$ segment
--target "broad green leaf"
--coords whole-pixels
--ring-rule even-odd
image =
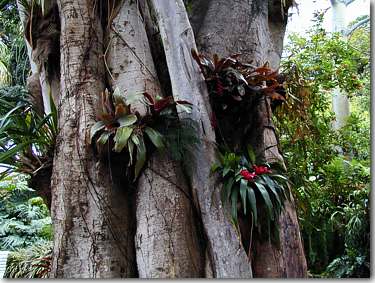
[[[144,97],[143,93],[130,93],[125,96],[125,101],[126,105],[132,105],[139,102],[143,104],[147,104],[147,103],[144,99]]]
[[[139,135],[133,135],[132,134],[131,139],[135,146],[138,146],[140,142],[138,136]]]
[[[132,135],[133,129],[132,127],[121,127],[117,129],[114,139],[115,144],[113,150],[116,152],[121,152],[126,145],[130,136]]]
[[[178,113],[180,113],[184,112],[189,114],[192,113],[192,107],[190,106],[188,106],[180,104],[176,104],[176,108]]]
[[[265,188],[262,184],[255,182],[254,183],[257,187],[263,198],[265,202],[269,217],[272,219],[270,220],[274,220],[273,207],[270,197],[267,190]]]
[[[226,167],[223,169],[223,173],[222,176],[225,177],[231,170],[231,168],[230,167]]]
[[[98,145],[99,144],[105,145],[108,140],[109,136],[110,138],[111,133],[107,132],[103,132],[105,133],[102,133],[97,141]]]
[[[220,167],[221,166],[217,163],[214,163],[211,167],[210,171],[212,172],[210,173],[215,173]]]
[[[157,131],[149,127],[145,127],[145,132],[148,136],[156,148],[160,149],[164,147],[165,146],[163,140],[163,136]]]
[[[272,192],[275,197],[276,200],[280,208],[281,207],[283,206],[282,200],[281,202],[278,192],[276,191],[275,184],[269,177],[264,175],[265,176],[261,176],[262,180],[263,179],[267,186]]]
[[[222,196],[222,201],[223,203],[228,200],[229,200],[232,189],[234,183],[234,179],[233,178],[229,178],[224,184],[222,191],[221,198]]]
[[[131,115],[127,115],[118,119],[117,121],[120,125],[120,127],[126,127],[134,124],[137,120],[137,116],[133,114],[129,114]]]
[[[256,156],[251,146],[252,145],[248,145],[247,147],[247,151],[251,162],[252,164],[256,164]]]
[[[146,160],[146,149],[143,136],[139,136],[139,143],[137,146],[137,158],[135,166],[135,174],[134,181],[135,181],[143,167]]]
[[[105,125],[103,121],[99,121],[97,122],[91,127],[90,134],[90,143],[91,143],[93,138],[100,130],[104,129]]]
[[[6,161],[10,158],[14,158],[17,154],[18,153],[24,149],[24,148],[30,144],[30,142],[26,142],[18,144],[17,145],[11,148],[6,151],[2,152],[0,152],[0,163],[7,163]]]
[[[119,88],[120,87],[116,87],[114,90],[113,95],[114,100],[116,105],[122,103],[124,103],[124,97],[123,97]]]
[[[133,159],[134,143],[131,141],[133,140],[128,140],[128,146],[129,158],[129,162],[128,166],[129,166],[133,163]]]
[[[243,205],[244,211],[245,216],[246,214],[246,204],[247,200],[246,195],[248,186],[247,188],[247,185],[248,181],[244,179],[241,179],[240,186],[240,193]]]
[[[253,214],[253,219],[256,226],[257,220],[257,209],[256,198],[255,193],[253,189],[248,187],[248,197]]]
[[[232,189],[231,200],[231,211],[232,217],[235,223],[237,223],[237,203],[238,195],[238,191],[239,190],[235,189],[233,191]]]

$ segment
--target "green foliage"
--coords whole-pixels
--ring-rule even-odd
[[[20,19],[19,18],[16,2],[15,0],[8,1],[4,1],[0,3],[0,73],[5,72],[9,80],[3,81],[3,85],[24,85],[30,69],[29,60],[28,60],[26,44],[23,38],[23,33]],[[0,86],[3,77],[0,75]]]
[[[166,143],[175,144],[174,139],[178,133],[173,133],[168,136],[172,138],[167,143],[165,137],[156,128],[163,127],[168,127],[172,123],[176,124],[177,115],[173,108],[179,106],[188,112],[191,104],[185,101],[174,101],[172,97],[160,98],[155,99],[147,93],[140,94],[129,95],[124,99],[118,88],[111,94],[106,90],[102,95],[102,105],[98,121],[91,127],[90,139],[93,143],[96,139],[96,147],[113,144],[112,150],[117,153],[126,152],[129,158],[128,168],[134,167],[134,181],[137,179],[145,163],[151,145],[158,150],[164,149]],[[137,112],[133,114],[130,109],[131,104],[141,102],[146,106],[147,111],[146,115],[142,116]]]
[[[14,250],[18,248],[23,248],[41,240],[51,240],[52,235],[51,226],[51,220],[48,209],[41,198],[36,196],[35,191],[27,187],[27,181],[24,176],[18,175],[11,177],[6,177],[0,184],[0,193],[1,197],[0,204],[0,249],[5,250]]]
[[[39,169],[49,165],[52,161],[53,152],[57,130],[57,111],[51,98],[52,109],[52,113],[45,116],[41,116],[38,111],[24,96],[25,92],[22,87],[8,87],[0,89],[0,163],[8,169],[2,173],[3,176],[11,172],[16,171],[30,174],[34,174]]]
[[[284,202],[289,196],[289,192],[287,184],[287,179],[282,175],[276,173],[276,168],[281,168],[277,164],[257,166],[255,162],[255,155],[249,146],[247,154],[241,156],[231,152],[227,152],[219,155],[220,163],[212,166],[212,172],[217,172],[222,180],[223,186],[221,193],[223,203],[230,203],[232,218],[236,226],[238,222],[238,210],[243,210],[243,214],[246,215],[250,212],[253,225],[258,229],[258,234],[263,235],[262,239],[278,239],[278,218],[284,206]]]
[[[368,196],[370,155],[370,143],[369,88],[370,84],[369,71],[369,34],[365,28],[355,42],[351,38],[347,41],[338,34],[329,34],[321,28],[321,16],[318,16],[316,24],[306,37],[293,35],[286,49],[287,58],[282,61],[282,70],[286,75],[286,101],[275,113],[275,124],[279,132],[281,147],[287,164],[289,177],[294,185],[294,190],[310,273],[333,277],[358,277],[368,275],[369,249],[366,241],[369,218],[367,203]],[[331,110],[331,90],[338,86],[349,95],[352,112],[345,127],[334,132],[331,127],[335,117]],[[348,233],[352,234],[354,242],[348,237]],[[345,157],[339,155],[339,148]],[[359,245],[352,245],[355,241]],[[361,231],[358,235],[355,231]]]
[[[369,198],[370,186],[368,185],[364,188],[359,188],[351,192],[348,197],[348,201],[339,207],[331,216],[331,221],[336,228],[344,235],[345,243],[345,251],[343,255],[333,260],[328,266],[325,273],[325,277],[351,278],[354,277],[365,278],[370,276],[370,241],[371,243],[370,233]],[[370,178],[369,172],[366,172],[367,178]]]
[[[5,274],[5,278],[48,278],[48,273],[50,270],[51,261],[52,257],[52,243],[49,241],[39,241],[26,248],[21,248],[14,251],[9,254],[7,262],[7,266]]]

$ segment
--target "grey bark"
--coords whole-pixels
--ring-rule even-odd
[[[102,31],[93,3],[84,5],[72,0],[60,0],[59,5],[61,20],[61,92],[59,112],[59,134],[57,139],[52,181],[53,196],[52,203],[52,214],[54,230],[54,245],[51,278],[98,278],[131,277],[135,275],[134,265],[129,258],[132,251],[128,250],[129,235],[122,229],[129,222],[128,215],[123,213],[123,208],[131,204],[122,202],[124,191],[112,186],[108,164],[98,161],[94,156],[89,144],[89,130],[94,121],[96,104],[100,93],[104,88],[104,67],[101,58],[102,52]]]
[[[196,49],[194,36],[182,1],[174,1],[152,0],[151,5],[155,12],[163,44],[171,81],[173,95],[175,99],[187,100],[193,104],[193,112],[189,117],[196,122],[198,136],[202,142],[194,153],[193,162],[187,169],[196,203],[200,210],[201,215],[207,240],[209,258],[212,269],[213,276],[217,278],[248,278],[253,276],[245,253],[234,227],[232,226],[224,212],[220,199],[219,189],[215,179],[210,173],[210,169],[215,160],[215,135],[210,122],[210,109],[207,100],[207,90],[202,76],[191,56],[191,48]],[[180,118],[186,118],[186,114],[180,113]]]
[[[137,1],[125,0],[119,7],[118,13],[111,25],[107,44],[103,46],[103,31],[97,11],[96,1],[81,3],[71,0],[58,0],[61,23],[60,49],[61,53],[61,96],[55,96],[59,106],[59,135],[57,139],[52,180],[53,195],[52,204],[52,213],[55,235],[51,278],[104,278],[127,277],[163,278],[184,277],[251,278],[252,269],[238,234],[230,222],[230,217],[220,201],[220,185],[209,170],[216,159],[215,135],[210,122],[211,113],[206,86],[198,67],[191,57],[191,48],[196,49],[194,36],[182,1],[149,0],[153,16],[139,13]],[[123,170],[115,164],[97,159],[88,143],[90,126],[94,123],[95,111],[100,92],[104,90],[105,76],[112,87],[118,86],[126,93],[147,91],[154,96],[162,94],[153,62],[159,57],[152,58],[144,26],[145,19],[147,23],[147,33],[152,47],[160,45],[156,41],[159,31],[163,47],[160,56],[165,56],[169,78],[162,81],[164,92],[172,91],[174,98],[190,101],[193,105],[193,114],[178,113],[181,119],[190,118],[195,121],[201,143],[192,157],[193,162],[185,168],[188,176],[187,182],[180,165],[159,154],[153,154],[139,180],[135,200],[130,189],[123,181]],[[273,67],[278,66],[285,24],[281,24],[277,13],[280,1],[229,1],[219,0],[206,2],[196,26],[202,49],[208,53],[218,53],[223,56],[236,52],[242,52],[245,59],[253,58],[257,65],[268,59]],[[281,251],[267,245],[258,247],[258,263],[264,262],[257,271],[255,275],[297,277],[306,272],[301,249],[298,226],[294,209],[290,206],[289,213],[282,217],[281,226],[283,242]],[[254,133],[262,148],[277,141],[273,131],[265,126],[270,121],[268,116]],[[267,271],[267,262],[273,255],[275,270]],[[270,106],[268,101],[258,111],[260,117],[264,117],[264,109]],[[145,110],[142,105],[132,105],[142,115]],[[204,237],[200,233],[199,216],[202,220]],[[285,267],[286,263],[297,266],[293,269]],[[279,154],[277,147],[273,147],[274,153]],[[287,243],[288,238],[296,247]],[[245,28],[246,33],[237,33]],[[158,71],[164,67],[157,66]]]
[[[138,180],[136,203],[136,213],[137,229],[135,238],[137,265],[139,277],[144,278],[191,278],[203,276],[203,259],[198,242],[198,238],[189,189],[179,163],[170,159],[167,155],[159,154],[153,154],[150,158],[146,168]],[[145,29],[144,19],[137,1],[130,1],[126,0],[120,5],[118,14],[111,24],[107,60],[108,68],[111,73],[110,77],[114,87],[119,87],[125,96],[134,92],[141,93],[147,92],[154,97],[162,94],[153,61]],[[139,103],[131,106],[133,110],[138,112],[142,115],[147,112],[144,104]]]
[[[241,52],[243,60],[250,61],[255,65],[261,65],[268,61],[272,68],[278,68],[282,50],[282,42],[285,31],[287,17],[286,10],[291,3],[287,3],[285,9],[281,9],[281,1],[274,0],[232,1],[219,0],[210,2],[206,16],[197,36],[198,47],[204,52],[211,55],[215,53],[222,57]],[[307,277],[307,266],[300,234],[298,221],[293,202],[286,204],[286,208],[279,218],[280,228],[281,250],[269,243],[255,239],[254,248],[252,252],[254,277]],[[259,159],[269,162],[284,162],[279,150],[277,139],[272,121],[272,112],[269,99],[265,97],[257,106],[252,121],[252,129],[246,142],[251,144],[255,150]]]

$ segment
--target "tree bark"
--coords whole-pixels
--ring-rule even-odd
[[[174,99],[179,100],[187,100],[193,104],[193,112],[188,117],[195,121],[197,133],[201,143],[192,157],[193,163],[186,169],[190,178],[190,182],[197,205],[199,207],[207,239],[208,253],[213,276],[217,278],[247,278],[252,277],[252,272],[245,253],[235,229],[229,221],[221,203],[219,187],[209,170],[216,159],[215,152],[215,135],[209,119],[211,111],[208,102],[207,90],[202,76],[197,65],[192,61],[191,50],[196,48],[193,32],[188,19],[183,2],[179,0],[175,1],[151,0],[152,6],[155,11],[169,71]],[[181,119],[186,118],[185,113],[178,113]]]
[[[152,154],[146,167],[138,181],[137,187],[136,208],[137,231],[135,241],[138,272],[141,278],[181,278],[201,277],[203,273],[203,262],[200,250],[195,220],[193,216],[193,204],[190,200],[190,191],[178,162],[169,159],[167,155],[159,154]],[[125,0],[121,5],[117,15],[111,24],[110,38],[108,49],[108,66],[114,86],[119,87],[126,95],[136,92],[141,94],[146,92],[155,98],[162,95],[160,86],[155,69],[145,28],[144,19],[137,2]],[[147,112],[144,104],[139,103],[132,106],[133,111],[137,111],[142,115]]]
[[[135,276],[135,267],[131,259],[134,257],[128,247],[128,243],[132,241],[131,233],[122,229],[130,222],[129,215],[123,214],[123,207],[130,206],[130,202],[122,202],[125,193],[123,189],[112,185],[108,165],[103,162],[98,162],[89,146],[89,130],[94,121],[96,104],[100,93],[104,88],[104,66],[101,58],[102,52],[102,32],[94,4],[88,2],[84,5],[72,0],[60,0],[59,5],[61,20],[61,92],[59,112],[59,134],[57,139],[52,181],[53,196],[52,203],[52,214],[54,229],[54,245],[51,277],[60,278],[98,278],[131,277]]]
[[[197,36],[198,45],[201,51],[211,55],[216,53],[223,57],[236,53],[242,54],[243,60],[251,61],[255,65],[261,65],[268,61],[272,68],[277,68],[279,64],[282,50],[282,42],[287,21],[287,14],[282,15],[288,8],[280,9],[281,1],[272,0],[266,1],[261,0],[247,1],[231,1],[219,0],[210,2],[205,18]],[[307,277],[307,266],[300,234],[298,221],[293,202],[286,202],[285,209],[280,216],[280,237],[281,245],[280,249],[270,243],[255,239],[252,259],[254,277]],[[284,162],[278,148],[278,143],[271,117],[272,113],[269,99],[263,98],[257,106],[251,122],[252,129],[248,135],[247,143],[251,144],[255,150],[259,159],[269,162]]]
[[[98,8],[103,7],[96,1],[58,0],[61,27],[60,44],[60,95],[53,95],[58,102],[59,126],[52,176],[52,215],[55,234],[51,278],[114,278],[118,277],[173,278],[203,277],[214,278],[250,278],[254,275],[258,277],[305,277],[306,265],[293,202],[286,204],[286,209],[280,217],[281,248],[256,240],[252,261],[250,262],[237,231],[230,221],[228,210],[220,201],[220,183],[209,171],[216,159],[216,137],[210,121],[212,116],[205,82],[196,63],[192,60],[191,49],[196,49],[194,35],[182,0],[107,1],[117,6],[107,13],[110,17],[105,20],[99,16]],[[147,92],[153,96],[173,94],[174,100],[187,100],[194,105],[190,116],[183,112],[178,113],[180,120],[188,118],[194,120],[200,144],[191,157],[192,162],[184,166],[159,153],[152,153],[135,187],[125,180],[123,160],[98,159],[89,145],[89,130],[94,122],[99,96],[106,86],[112,88],[118,87],[127,95],[134,92]],[[274,69],[279,65],[287,15],[281,16],[280,5],[285,2],[279,0],[261,1],[195,0],[194,9],[198,12],[194,24],[200,49],[204,52],[224,56],[240,51],[244,59],[259,65],[267,60]],[[255,146],[259,156],[267,160],[282,160],[273,128],[269,100],[263,100],[255,110],[255,118],[248,142]],[[146,109],[141,103],[131,107],[143,116]],[[54,64],[49,61],[42,61],[50,68]],[[49,105],[43,105],[47,113]],[[103,30],[103,22],[108,24]]]

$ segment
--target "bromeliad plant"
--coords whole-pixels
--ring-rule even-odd
[[[218,173],[222,179],[223,185],[221,193],[223,203],[230,202],[231,214],[234,223],[237,227],[238,221],[238,212],[242,210],[244,215],[251,214],[252,225],[258,229],[259,234],[263,234],[272,239],[277,238],[278,224],[278,218],[284,206],[284,200],[289,199],[288,182],[287,178],[275,171],[282,167],[277,164],[256,165],[255,160],[255,155],[252,149],[249,147],[246,155],[238,155],[232,152],[226,152],[219,155],[220,164],[215,164],[212,168],[212,172]],[[271,231],[275,232],[271,236]]]
[[[129,95],[125,98],[117,87],[112,94],[106,90],[102,93],[102,100],[100,112],[98,116],[99,121],[94,124],[91,129],[90,138],[91,143],[95,143],[97,147],[103,146],[107,144],[115,153],[126,152],[129,158],[128,169],[134,166],[134,180],[135,181],[139,175],[146,161],[147,155],[152,146],[159,150],[165,149],[167,143],[164,136],[159,130],[160,126],[166,127],[177,118],[175,107],[179,107],[185,111],[190,111],[190,103],[186,101],[174,101],[171,96],[155,99],[148,93]],[[131,105],[140,102],[146,106],[146,114],[142,116],[136,111],[131,111]],[[128,176],[133,174],[128,171]]]
[[[265,95],[271,97],[272,100],[284,101],[283,76],[270,69],[267,63],[260,67],[256,67],[250,64],[242,62],[238,60],[240,54],[235,54],[225,58],[219,58],[217,54],[213,54],[213,59],[208,58],[202,54],[198,54],[195,50],[192,50],[192,56],[198,64],[203,74],[206,81],[210,97],[215,113],[233,111],[233,108],[241,102],[255,95]]]

